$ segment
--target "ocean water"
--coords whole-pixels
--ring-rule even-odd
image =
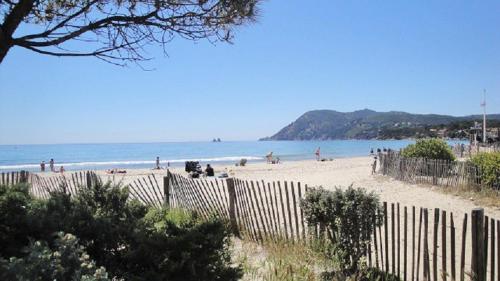
[[[21,170],[38,171],[40,162],[44,159],[47,170],[49,160],[53,158],[58,169],[62,164],[66,170],[105,169],[116,168],[150,168],[154,167],[156,156],[160,157],[161,165],[179,166],[190,160],[200,161],[201,165],[209,163],[214,165],[221,164],[236,163],[242,158],[246,158],[250,162],[265,161],[265,155],[271,151],[282,161],[289,161],[315,158],[314,152],[319,146],[321,150],[321,158],[330,158],[364,156],[369,155],[370,149],[387,148],[398,150],[413,142],[409,140],[389,140],[385,141],[373,140],[336,140],[332,141],[260,141],[185,142],[145,143],[70,144],[36,145],[0,145],[0,172]],[[459,142],[451,140],[450,145]]]

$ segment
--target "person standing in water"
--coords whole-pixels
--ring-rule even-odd
[[[315,153],[316,157],[316,160],[319,161],[320,161],[320,147],[318,147]]]
[[[52,172],[55,172],[54,165],[54,159],[50,159],[49,163],[50,169]]]
[[[45,163],[43,160],[40,164],[40,166],[41,172],[45,172]]]
[[[159,171],[160,167],[160,160],[158,156],[156,158],[156,165],[155,169],[158,169]]]

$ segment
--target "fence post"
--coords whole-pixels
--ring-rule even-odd
[[[20,183],[26,183],[27,181],[27,172],[23,170],[21,171],[20,172]]]
[[[167,176],[163,177],[163,181],[164,197],[164,207],[168,209],[170,208],[170,179],[171,175],[169,170],[167,168]]]
[[[485,269],[484,252],[484,239],[485,241],[484,232],[484,208],[476,208],[472,210],[471,220],[472,228],[472,255],[471,264],[472,280],[477,281],[485,281],[486,279]]]
[[[91,175],[89,171],[87,171],[86,174],[86,185],[89,190],[92,186],[92,180]]]
[[[437,185],[438,181],[437,173],[438,165],[438,160],[432,160],[432,185]]]
[[[240,237],[240,235],[237,223],[236,214],[236,200],[237,200],[236,196],[234,178],[228,178],[226,181],[228,190],[229,202],[229,215],[230,223],[232,231],[235,236]]]

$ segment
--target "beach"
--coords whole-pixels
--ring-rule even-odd
[[[279,181],[298,182],[309,187],[317,187],[321,186],[326,189],[345,188],[351,185],[355,188],[363,188],[378,195],[382,202],[387,202],[390,218],[391,203],[399,204],[401,212],[399,216],[402,222],[404,218],[404,207],[408,208],[408,217],[411,223],[413,218],[412,213],[412,206],[416,207],[415,219],[416,223],[415,233],[418,228],[420,207],[429,209],[429,223],[431,227],[434,223],[433,215],[436,209],[447,212],[447,216],[453,215],[457,241],[462,241],[462,231],[464,214],[469,214],[469,222],[471,210],[478,207],[484,208],[485,214],[491,218],[500,218],[500,210],[497,208],[481,206],[473,200],[447,192],[443,192],[437,187],[410,184],[395,180],[385,176],[371,174],[371,166],[374,157],[351,157],[349,158],[340,158],[325,162],[311,160],[287,161],[279,164],[251,163],[243,167],[232,165],[214,165],[216,175],[226,171],[232,177],[244,180],[263,181],[268,182]],[[157,181],[161,183],[161,178],[167,174],[167,169],[156,170],[148,169],[127,169],[127,174],[108,175],[105,170],[99,170],[95,172],[104,179],[127,184],[149,175],[154,174]],[[470,221],[467,225],[467,234],[465,254],[465,266],[470,267],[471,247],[470,237],[471,227]],[[175,167],[169,171],[184,176],[188,176],[183,168]],[[59,176],[59,173],[37,173],[43,177]],[[412,251],[408,243],[408,252]],[[448,250],[451,246],[448,239]],[[457,245],[457,251],[461,248]],[[441,257],[440,251],[437,257]],[[430,238],[432,233],[429,229]]]
[[[357,188],[363,188],[378,195],[382,201],[390,203],[399,203],[403,206],[412,207],[439,208],[460,216],[476,207],[485,207],[485,213],[494,217],[500,217],[500,210],[496,208],[479,206],[472,200],[439,191],[439,187],[410,184],[394,180],[388,177],[371,174],[372,157],[351,157],[349,158],[338,158],[331,161],[320,162],[313,160],[307,160],[289,161],[278,164],[268,164],[264,162],[250,163],[243,167],[232,165],[213,165],[216,175],[226,171],[232,177],[247,180],[282,181],[294,181],[312,187],[321,186],[326,189],[333,189],[337,187],[345,188],[350,185]],[[150,169],[126,169],[127,174],[108,175],[105,170],[96,170],[97,174],[104,178],[125,184],[129,183],[143,176],[153,174],[159,177],[166,176],[167,169],[156,170]],[[173,167],[170,171],[181,175],[188,176],[182,167]],[[46,173],[36,173],[44,177],[57,176],[60,173]]]

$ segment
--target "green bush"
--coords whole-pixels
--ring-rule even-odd
[[[84,250],[82,246],[78,244],[78,240],[74,235],[59,233],[55,243],[54,249],[49,248],[45,241],[37,241],[31,244],[24,250],[28,253],[20,258],[12,257],[8,260],[0,258],[0,276],[1,280],[20,280],[41,281],[64,280],[106,281],[110,279],[104,267],[97,267],[95,263]]]
[[[240,269],[230,265],[228,246],[230,234],[225,224],[219,220],[202,221],[195,215],[177,210],[151,209],[128,197],[128,189],[110,184],[98,183],[88,189],[84,189],[76,196],[53,192],[48,200],[38,200],[30,197],[27,186],[0,187],[0,252],[0,256],[7,260],[12,258],[27,259],[25,248],[30,246],[30,241],[40,241],[50,248],[58,241],[57,232],[71,233],[78,237],[80,245],[84,247],[90,258],[99,266],[103,266],[111,275],[128,280],[236,280],[240,275]]]
[[[29,238],[32,233],[29,222],[29,212],[32,202],[29,193],[29,186],[24,184],[20,184],[10,187],[0,184],[0,256],[6,258],[20,254],[21,249],[29,243]]]
[[[135,243],[130,246],[135,250],[129,252],[127,258],[129,266],[126,280],[134,280],[130,277],[140,276],[144,280],[238,280],[241,275],[241,268],[229,267],[230,261],[229,248],[230,236],[229,227],[215,219],[204,221],[194,214],[178,210],[151,209],[144,218],[142,222],[146,231],[137,236]]]
[[[452,151],[446,142],[440,139],[433,138],[431,139],[423,139],[417,140],[415,144],[410,144],[400,152],[403,157],[417,158],[438,159],[445,160],[454,161],[455,157]]]
[[[349,275],[358,272],[361,260],[365,253],[369,245],[374,228],[382,223],[382,218],[376,215],[381,209],[378,197],[373,193],[368,193],[363,189],[355,189],[351,187],[344,190],[337,188],[333,191],[328,191],[321,188],[314,188],[309,191],[301,202],[302,209],[309,225],[320,225],[328,238],[324,243],[320,243],[322,250],[327,257],[335,260],[339,270],[342,274]]]
[[[488,185],[495,187],[500,187],[500,152],[496,152],[494,153],[480,153],[472,157],[470,161],[479,168],[480,177],[483,184]]]

